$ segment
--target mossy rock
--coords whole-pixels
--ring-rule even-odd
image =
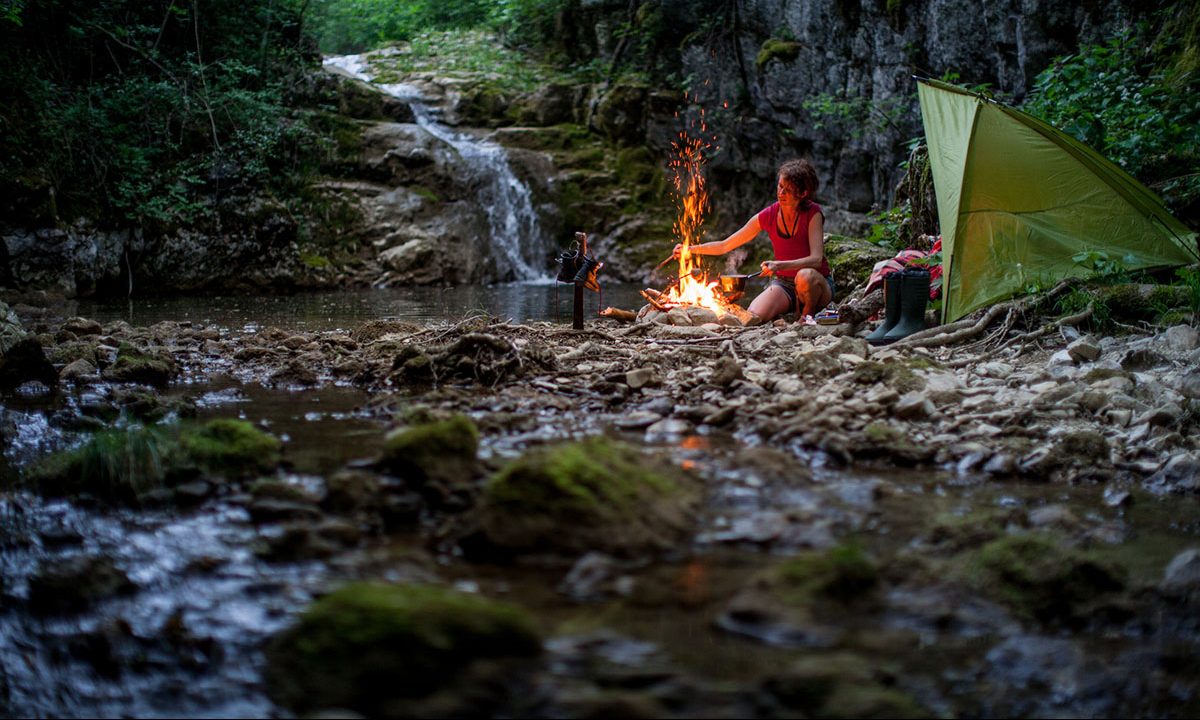
[[[791,62],[798,58],[801,47],[799,43],[795,41],[776,38],[768,38],[762,45],[756,57],[755,64],[760,73],[773,60],[778,60],[782,62]]]
[[[633,145],[644,140],[644,125],[649,88],[643,85],[631,83],[618,83],[606,92],[596,105],[593,117],[593,124],[611,140],[622,144]]]
[[[901,394],[924,389],[926,382],[910,367],[904,364],[894,362],[884,363],[873,361],[867,361],[857,364],[852,372],[852,378],[855,382],[866,385],[884,383]]]
[[[787,708],[797,710],[808,716],[820,718],[860,717],[899,718],[918,718],[931,716],[909,696],[895,689],[886,687],[877,666],[861,656],[848,653],[838,653],[830,655],[810,655],[795,662],[784,672],[769,678],[765,684],[765,689],[774,696]]]
[[[825,238],[825,253],[831,267],[832,274],[840,294],[844,291],[848,293],[856,287],[864,286],[868,281],[874,265],[880,261],[890,259],[894,253],[890,250],[865,240],[830,234]]]
[[[873,601],[879,581],[879,571],[877,566],[857,545],[843,544],[822,552],[811,552],[803,553],[773,569],[773,582],[789,600],[801,604],[809,604],[819,601],[831,601],[842,604],[853,604]]]
[[[104,502],[116,504],[137,504],[150,493],[173,485],[193,476],[175,438],[160,428],[135,427],[110,429],[96,434],[80,447],[50,455],[30,467],[25,474],[25,481],[35,492],[54,497],[88,494]]]
[[[177,372],[177,367],[169,352],[163,351],[154,352],[142,350],[128,343],[122,343],[118,349],[118,354],[114,363],[103,371],[102,375],[104,379],[116,382],[137,382],[159,387],[164,387]]]
[[[936,516],[926,538],[930,544],[940,549],[956,552],[982,546],[1004,535],[1008,526],[1019,520],[1017,511],[1006,509],[986,509],[963,514],[940,514]]]
[[[181,445],[190,458],[209,471],[229,476],[240,476],[272,470],[279,461],[281,442],[276,438],[258,429],[247,421],[234,419],[216,419],[208,422],[198,428],[186,430],[181,435]]]
[[[985,545],[964,557],[966,579],[970,585],[990,598],[1001,601],[1023,617],[1044,622],[1074,623],[1085,617],[1087,605],[1105,595],[1122,590],[1126,582],[1124,568],[1068,546],[1063,538],[1051,534],[1029,533],[1002,537]]]
[[[470,696],[476,665],[491,663],[504,672],[511,672],[515,661],[535,657],[541,653],[540,636],[531,618],[517,607],[433,586],[360,583],[348,585],[313,603],[294,625],[270,640],[266,652],[268,662],[264,676],[272,698],[295,712],[308,714],[331,708],[344,708],[369,716],[418,715],[422,699],[437,697],[440,691],[452,688],[461,696]]]
[[[47,359],[55,365],[66,365],[81,359],[88,361],[95,366],[99,365],[96,351],[97,345],[96,341],[71,341],[48,347],[45,351]]]
[[[673,466],[653,460],[631,446],[601,437],[532,450],[494,475],[485,487],[479,510],[479,522],[488,545],[513,553],[530,552],[572,555],[594,550],[624,557],[669,550],[688,538],[700,493],[697,481]]]
[[[455,415],[448,419],[430,422],[396,430],[387,436],[379,466],[385,471],[403,478],[412,486],[418,488],[434,483],[450,487],[467,485],[473,480],[478,463],[479,432],[473,421],[464,415]]]
[[[859,436],[860,441],[854,448],[854,455],[866,458],[884,458],[897,464],[912,465],[922,463],[931,460],[936,453],[936,448],[927,444],[914,442],[909,433],[884,421],[874,421],[865,426]]]

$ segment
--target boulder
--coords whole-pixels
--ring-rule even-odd
[[[1194,493],[1200,490],[1200,456],[1194,453],[1180,453],[1171,457],[1162,468],[1146,479],[1147,487],[1158,492],[1187,493]]]
[[[95,556],[77,556],[66,559],[43,563],[29,579],[29,609],[38,614],[62,614],[80,612],[106,598],[130,593],[136,588],[125,572],[118,568],[110,558]]]
[[[57,386],[58,374],[45,355],[42,345],[37,338],[27,333],[16,314],[8,305],[0,301],[0,391],[11,390],[27,382],[34,381],[40,382],[50,387]]]
[[[503,553],[545,553],[571,556],[594,550],[620,558],[675,549],[690,534],[700,494],[698,482],[671,464],[647,456],[632,446],[599,437],[531,450],[493,476],[485,486],[477,513],[478,534],[463,539],[464,550],[494,550]]]
[[[1169,562],[1164,571],[1162,580],[1159,586],[1164,593],[1171,595],[1181,595],[1196,596],[1200,590],[1200,548],[1190,548],[1179,553]]]
[[[1089,605],[1098,599],[1125,588],[1125,570],[1070,547],[1062,536],[1045,533],[1028,533],[1003,536],[986,544],[964,559],[964,573],[967,581],[979,591],[1007,605],[1019,615],[1042,622],[1076,624],[1088,615]]]
[[[172,355],[164,349],[145,349],[136,347],[129,343],[121,343],[114,362],[103,370],[102,375],[104,379],[117,382],[137,382],[164,388],[178,371]]]
[[[1180,354],[1186,354],[1200,347],[1200,331],[1189,325],[1180,324],[1170,327],[1160,335],[1163,344],[1170,350]]]
[[[532,618],[514,606],[433,586],[360,583],[348,585],[311,604],[293,625],[270,640],[266,649],[267,665],[263,676],[273,699],[301,716],[337,709],[349,710],[367,716],[393,717],[452,716],[514,714],[506,711],[512,678],[520,674],[521,666],[542,653],[541,640]]]
[[[649,90],[645,86],[626,83],[618,83],[604,93],[595,106],[590,124],[614,142],[631,145],[643,141],[646,111],[646,104]]]
[[[387,436],[382,456],[378,463],[380,468],[403,479],[412,488],[429,490],[437,494],[471,486],[478,468],[479,431],[472,420],[464,415],[456,415],[444,420],[428,422],[396,430]]]
[[[279,439],[257,428],[247,421],[236,419],[214,419],[200,426],[185,429],[180,436],[180,445],[190,458],[199,465],[210,472],[231,477],[247,476],[273,469],[278,462],[282,445]]]

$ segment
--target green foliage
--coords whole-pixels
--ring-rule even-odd
[[[105,500],[128,503],[135,502],[146,493],[162,486],[168,473],[178,462],[177,445],[162,429],[129,426],[98,433],[76,449],[49,456],[32,467],[27,474],[27,481],[40,492],[50,495],[70,495],[88,493]]]
[[[868,217],[873,223],[866,239],[870,242],[897,252],[904,250],[908,245],[902,230],[906,223],[911,222],[911,205],[906,201],[904,204],[886,210],[869,213]]]
[[[0,22],[0,95],[7,99],[0,111],[0,194],[14,205],[9,210],[47,223],[85,213],[105,223],[166,224],[192,222],[213,217],[224,199],[253,191],[288,191],[311,163],[324,142],[308,127],[306,114],[287,108],[295,81],[313,57],[305,54],[299,16],[290,2],[213,0],[202,3],[118,0],[81,4],[55,0],[25,0],[17,24]]]
[[[1129,278],[1128,265],[1133,263],[1136,259],[1131,254],[1119,259],[1111,257],[1106,252],[1097,250],[1089,250],[1077,253],[1072,256],[1072,260],[1078,265],[1091,271],[1094,279],[1107,282],[1127,282]]]
[[[1182,79],[1169,79],[1161,64],[1179,51],[1178,40],[1155,32],[1151,26],[1144,24],[1123,32],[1103,44],[1083,48],[1076,54],[1060,58],[1039,75],[1025,109],[1057,126],[1104,154],[1135,176],[1161,192],[1170,205],[1178,209],[1200,202],[1200,174],[1195,171],[1200,162],[1200,91],[1194,73]]]
[[[822,93],[804,102],[802,107],[814,116],[814,130],[829,127],[844,132],[851,138],[858,139],[869,133],[878,134],[889,128],[899,132],[899,124],[909,110],[900,96],[880,101],[839,90],[836,94]]]
[[[1190,310],[1194,317],[1200,317],[1200,267],[1192,266],[1193,267],[1181,268],[1176,271],[1176,276],[1180,281],[1187,293],[1187,299]]]
[[[307,17],[308,27],[317,37],[320,49],[325,53],[340,54],[363,52],[387,43],[409,41],[424,31],[472,28],[486,24],[492,17],[492,4],[483,0],[459,0],[455,2],[442,2],[438,0],[407,0],[403,2],[392,0],[318,0],[310,6]]]

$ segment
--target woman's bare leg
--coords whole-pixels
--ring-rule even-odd
[[[770,285],[753,300],[748,309],[753,314],[763,322],[769,322],[778,316],[791,310],[791,303],[786,291],[776,285]]]
[[[795,279],[798,302],[801,306],[797,320],[802,320],[805,315],[814,315],[831,302],[832,298],[828,282],[818,271],[810,268],[804,268],[799,271]]]

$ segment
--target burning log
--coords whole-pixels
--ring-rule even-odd
[[[661,297],[661,293],[650,288],[648,288],[640,292],[640,293],[654,309],[663,312],[668,312],[669,308],[663,305],[659,300]]]

